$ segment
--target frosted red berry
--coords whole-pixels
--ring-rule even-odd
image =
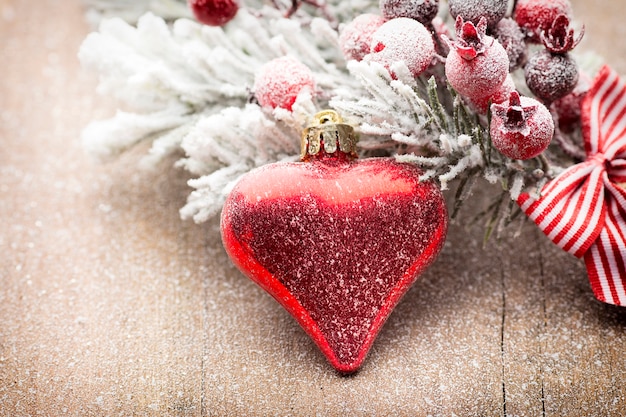
[[[505,49],[493,37],[486,35],[486,20],[482,18],[477,26],[470,22],[466,22],[459,16],[456,22],[457,39],[453,42],[444,36],[443,40],[451,47],[445,65],[445,74],[452,87],[460,94],[472,100],[478,100],[493,94],[501,87],[509,72],[509,58]]]
[[[403,17],[414,19],[424,24],[430,23],[437,15],[439,8],[439,0],[379,0],[379,6],[383,16],[387,19]]]
[[[239,0],[188,0],[188,4],[197,20],[207,25],[214,26],[222,26],[231,20],[236,14],[239,8]]]
[[[559,127],[562,132],[569,133],[580,127],[581,121],[581,104],[589,89],[591,84],[591,79],[582,73],[576,86],[572,92],[560,99],[554,102],[552,106],[558,117],[558,123]]]
[[[510,18],[503,18],[496,26],[494,30],[495,36],[498,41],[505,49],[509,58],[509,70],[513,71],[521,67],[526,59],[527,45],[525,41],[525,36],[516,21]]]
[[[528,97],[521,96],[516,92],[512,92],[508,103],[500,104],[493,104],[491,108],[492,114],[490,133],[493,146],[504,155],[512,159],[524,160],[532,158],[538,155],[548,147],[554,135],[554,123],[550,111],[542,104],[536,100]]]
[[[384,22],[372,36],[371,53],[364,58],[368,61],[384,65],[389,71],[393,63],[403,61],[414,76],[418,76],[428,68],[432,62],[435,54],[435,46],[430,32],[418,21],[408,18],[397,18]]]
[[[574,30],[569,28],[569,18],[564,15],[559,15],[549,28],[541,33],[541,37],[546,49],[532,55],[525,66],[524,71],[527,85],[536,97],[547,103],[551,103],[563,97],[572,92],[578,81],[578,69],[575,60],[567,53],[579,43],[582,38],[584,31],[575,39]]]
[[[505,16],[508,8],[508,0],[449,0],[449,11],[451,16],[456,19],[460,16],[466,21],[470,21],[477,25],[481,18],[485,18],[489,27],[492,28]]]
[[[573,14],[572,7],[569,0],[518,0],[513,16],[521,28],[525,31],[528,38],[531,42],[539,43],[541,40],[541,33],[549,29],[559,15],[565,15],[571,20]]]
[[[270,61],[262,66],[256,74],[253,88],[255,96],[260,105],[264,107],[276,108],[278,107],[291,110],[296,99],[302,91],[307,90],[314,92],[315,88],[315,83],[312,71],[305,65],[293,57],[285,56]]]
[[[513,79],[510,74],[509,74],[503,83],[500,87],[495,93],[476,99],[468,100],[472,106],[478,113],[485,114],[488,112],[490,105],[494,103],[498,104],[503,103],[508,101],[512,92],[516,91],[516,86]]]
[[[548,104],[563,97],[572,92],[578,81],[579,74],[577,64],[569,55],[553,54],[546,50],[542,50],[532,55],[529,59],[524,69],[524,72],[527,85],[534,95],[544,102]]]
[[[370,51],[373,33],[386,21],[382,16],[368,13],[360,15],[356,17],[342,28],[339,37],[339,44],[344,56],[348,60],[354,60],[361,61]]]

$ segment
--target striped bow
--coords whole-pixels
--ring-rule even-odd
[[[626,85],[610,67],[604,65],[582,103],[582,127],[587,158],[584,162],[571,166],[542,189],[540,198],[536,200],[527,194],[519,196],[518,203],[522,209],[552,241],[564,250],[578,257],[584,257],[593,292],[599,300],[611,304],[626,306],[626,111]]]

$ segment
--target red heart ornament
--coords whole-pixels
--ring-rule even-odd
[[[221,222],[222,239],[227,252],[237,267],[276,299],[298,322],[315,342],[335,369],[343,373],[352,373],[360,367],[382,325],[398,302],[425,268],[433,262],[443,245],[447,229],[447,210],[440,189],[433,182],[420,182],[421,171],[413,165],[398,162],[391,158],[352,160],[347,152],[325,152],[323,142],[321,151],[307,162],[275,163],[254,170],[244,176],[232,190],[223,208]]]

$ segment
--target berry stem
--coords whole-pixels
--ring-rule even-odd
[[[314,0],[291,0],[291,6],[284,17],[291,18],[297,11],[302,3],[308,4],[316,8],[320,9],[322,14],[333,28],[337,29],[338,25],[338,21],[329,11],[327,3],[323,0],[318,1]],[[272,0],[272,2],[276,8],[279,8],[276,0]]]
[[[463,204],[469,195],[471,190],[474,183],[481,173],[481,170],[478,168],[473,168],[468,172],[466,176],[462,177],[455,193],[454,204],[453,211],[451,215],[451,219],[455,219]]]
[[[518,0],[514,0],[512,5],[511,14],[512,15],[514,15],[516,7],[517,7]]]
[[[481,150],[484,163],[486,167],[490,166],[492,162],[491,159],[491,139],[489,135],[485,141],[485,139],[482,128],[477,128],[476,132]]]
[[[430,22],[424,25],[431,33],[435,44],[436,53],[441,56],[444,57],[447,55],[448,51],[447,47],[441,38],[438,34],[432,22]]]
[[[428,93],[429,103],[432,109],[438,120],[437,126],[443,131],[448,131],[448,121],[444,110],[437,93],[437,85],[434,76],[431,76],[428,82]]]
[[[544,173],[549,174],[551,169],[552,164],[550,162],[545,154],[546,153],[541,153],[538,157],[539,161],[541,164],[541,168]]]

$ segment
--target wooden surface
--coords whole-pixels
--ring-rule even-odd
[[[82,73],[76,58],[77,47],[88,31],[78,0],[52,1],[0,0],[0,301],[0,416],[161,416],[368,415],[451,416],[614,416],[626,414],[626,311],[594,301],[582,263],[554,247],[531,225],[524,226],[518,239],[508,238],[481,247],[481,226],[466,226],[471,211],[451,228],[447,244],[437,263],[412,288],[384,327],[361,372],[347,379],[334,373],[306,335],[275,302],[233,268],[222,250],[215,221],[200,226],[178,219],[187,192],[185,175],[165,164],[155,172],[137,171],[138,155],[129,155],[105,166],[94,162],[80,148],[79,133],[88,120],[110,116],[112,108],[96,95],[94,75]],[[621,73],[626,75],[626,48],[622,1],[573,1],[577,16],[588,24],[584,48],[597,50]]]

